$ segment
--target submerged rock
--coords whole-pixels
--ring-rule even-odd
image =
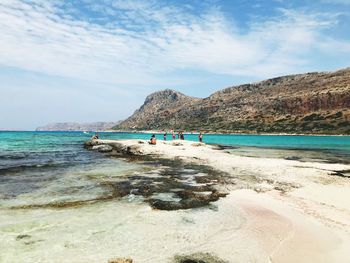
[[[346,178],[350,178],[350,170],[343,170],[341,171],[335,171],[329,175],[333,176],[337,176]]]
[[[126,145],[115,140],[90,140],[85,143],[84,147],[88,149],[106,153],[105,155],[111,157],[123,157],[131,161],[142,161],[143,164],[148,164],[154,167],[164,166],[155,173],[150,169],[138,175],[131,175],[127,176],[123,179],[99,182],[99,186],[105,188],[105,195],[88,201],[106,200],[128,196],[138,196],[150,205],[153,209],[164,210],[169,210],[188,209],[202,207],[206,206],[213,202],[217,201],[220,197],[224,197],[228,194],[215,188],[221,184],[227,184],[228,180],[227,175],[204,165],[185,164],[179,160],[163,159],[159,159],[150,155],[144,154],[140,144],[146,142],[139,140],[135,145]],[[179,142],[172,142],[172,145],[183,145]],[[195,146],[203,146],[199,142]]]
[[[213,189],[212,191],[202,192],[196,192],[192,190],[179,191],[177,194],[181,199],[179,202],[172,201],[168,201],[156,199],[152,199],[148,200],[152,208],[162,210],[170,210],[187,209],[200,207],[207,206],[211,202],[217,201],[220,197],[224,197],[227,195],[224,193],[220,193]]]
[[[117,259],[112,259],[108,260],[108,263],[132,263],[133,261],[132,259],[128,258],[115,258]]]
[[[284,159],[287,160],[300,160],[301,158],[302,157],[294,156],[285,156]]]
[[[32,236],[25,234],[20,234],[22,235],[18,235],[16,238],[16,240],[27,239],[25,238],[29,238]]]
[[[208,253],[194,253],[196,254],[176,256],[175,257],[173,262],[176,263],[228,263],[228,261],[225,261],[215,256]]]

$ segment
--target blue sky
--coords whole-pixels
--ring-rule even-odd
[[[206,0],[168,0],[133,1],[107,0],[0,0],[0,111],[0,128],[31,130],[51,122],[77,122],[116,121],[126,118],[140,106],[149,93],[166,88],[174,89],[191,96],[205,97],[218,90],[231,86],[288,74],[336,70],[350,66],[350,0],[299,0],[295,1],[277,0],[266,1],[258,0]]]

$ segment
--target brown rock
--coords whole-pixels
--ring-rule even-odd
[[[195,131],[225,133],[278,133],[345,134],[350,134],[350,68],[337,71],[292,75],[270,79],[264,81],[226,88],[214,93],[205,99],[189,97],[179,92],[168,89],[154,93],[148,96],[143,104],[134,114],[114,128],[121,130],[160,130]]]
[[[132,259],[128,258],[115,258],[117,259],[112,259],[108,260],[108,263],[132,263],[133,261]]]

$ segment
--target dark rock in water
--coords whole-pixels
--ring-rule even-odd
[[[25,238],[29,238],[32,236],[25,234],[21,234],[23,235],[18,235],[16,238],[16,240],[27,239]]]
[[[208,253],[194,253],[196,254],[187,255],[175,256],[174,261],[172,262],[177,263],[228,263],[228,261],[225,261],[219,258]]]
[[[106,155],[112,157],[123,157],[130,161],[142,161],[143,164],[148,164],[157,167],[160,165],[167,168],[159,170],[155,177],[151,169],[143,175],[127,176],[124,180],[99,182],[99,186],[105,188],[106,195],[89,201],[106,200],[127,196],[131,194],[137,196],[142,196],[145,202],[149,203],[152,208],[162,210],[169,210],[188,209],[206,206],[222,197],[226,197],[227,193],[220,193],[215,189],[215,185],[231,183],[226,174],[215,170],[207,166],[190,164],[185,164],[178,160],[164,159],[157,159],[150,155],[143,155],[139,145],[126,146],[116,141],[90,140],[85,142],[84,147],[90,150],[97,150],[101,152],[102,146],[110,146],[106,150],[110,151]],[[164,195],[160,196],[157,194],[168,194],[173,191],[173,195],[168,199],[164,200]],[[173,189],[181,189],[174,192]]]
[[[216,145],[211,146],[215,149],[222,150],[234,149],[238,149],[239,147],[231,145],[216,144]]]
[[[335,171],[329,175],[333,176],[337,176],[346,178],[350,178],[350,170],[342,170],[340,171]]]
[[[202,192],[197,192],[197,193],[192,190],[186,190],[184,191],[180,191],[176,194],[182,199],[178,202],[172,201],[168,201],[153,199],[148,200],[152,208],[162,210],[170,210],[187,209],[200,207],[207,206],[211,202],[217,201],[220,197],[224,197],[227,195],[224,193],[218,193],[217,191],[213,190],[211,194],[205,195],[200,193]]]
[[[112,259],[108,260],[108,263],[132,263],[133,261],[132,259],[128,258],[115,258],[117,259]]]
[[[149,200],[149,202],[152,208],[160,210],[167,210],[169,211],[174,210],[185,209],[183,205],[179,202],[172,201],[156,200]]]
[[[109,145],[96,145],[91,148],[91,149],[99,152],[111,152],[113,149],[113,147]]]
[[[300,160],[301,158],[302,157],[294,156],[285,156],[284,159],[287,160]]]

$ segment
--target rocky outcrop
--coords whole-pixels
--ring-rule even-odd
[[[101,122],[85,123],[65,122],[63,123],[51,123],[41,127],[37,127],[36,131],[99,131],[108,130],[112,128],[114,126],[119,124],[121,122]]]
[[[84,147],[87,149],[102,152],[107,156],[112,157],[122,157],[131,160],[142,160],[143,164],[150,162],[153,164],[157,162],[167,167],[158,175],[154,177],[154,171],[150,170],[151,175],[147,176],[133,175],[128,176],[128,180],[123,180],[115,182],[103,182],[104,186],[112,189],[113,193],[109,195],[104,199],[117,198],[132,194],[138,196],[142,196],[147,203],[154,209],[163,210],[172,210],[187,209],[206,206],[222,197],[224,197],[228,194],[222,189],[216,189],[216,186],[222,184],[227,185],[232,179],[226,178],[226,174],[215,170],[205,166],[192,164],[186,165],[178,159],[174,158],[167,159],[160,156],[157,152],[157,148],[152,148],[164,144],[169,147],[178,147],[177,143],[166,144],[166,142],[160,142],[156,146],[150,145],[145,140],[130,140],[126,141],[108,140],[90,140],[85,142]],[[192,142],[182,142],[182,146],[186,145],[196,147]],[[144,148],[152,147],[150,153]],[[102,147],[109,147],[107,152]]]
[[[179,112],[183,109],[191,106],[195,102],[199,101],[202,99],[185,96],[184,94],[173,90],[168,89],[153,93],[146,97],[144,104],[130,117],[124,121],[120,124],[112,128],[116,129],[137,130],[144,129],[148,130],[153,129],[162,128],[166,126],[166,122],[173,119],[176,123],[176,117]]]
[[[330,134],[350,134],[350,68],[333,72],[311,73],[285,76],[254,83],[231,87],[218,91],[206,98],[201,99],[186,96],[178,92],[170,90],[159,91],[148,96],[142,106],[130,117],[113,128],[120,130],[170,130],[201,131],[209,133],[275,133]]]
[[[90,140],[85,142],[84,144],[84,148],[91,150],[100,152],[105,153],[109,153],[113,152],[112,155],[122,155],[126,157],[133,155],[137,155],[140,153],[139,148],[137,144],[135,145],[128,146],[115,140],[98,140],[92,139]],[[140,140],[140,144],[144,143],[144,142]]]
[[[113,147],[108,145],[94,145],[96,146],[92,146],[91,150],[92,150],[100,152],[111,152],[113,149]]]

